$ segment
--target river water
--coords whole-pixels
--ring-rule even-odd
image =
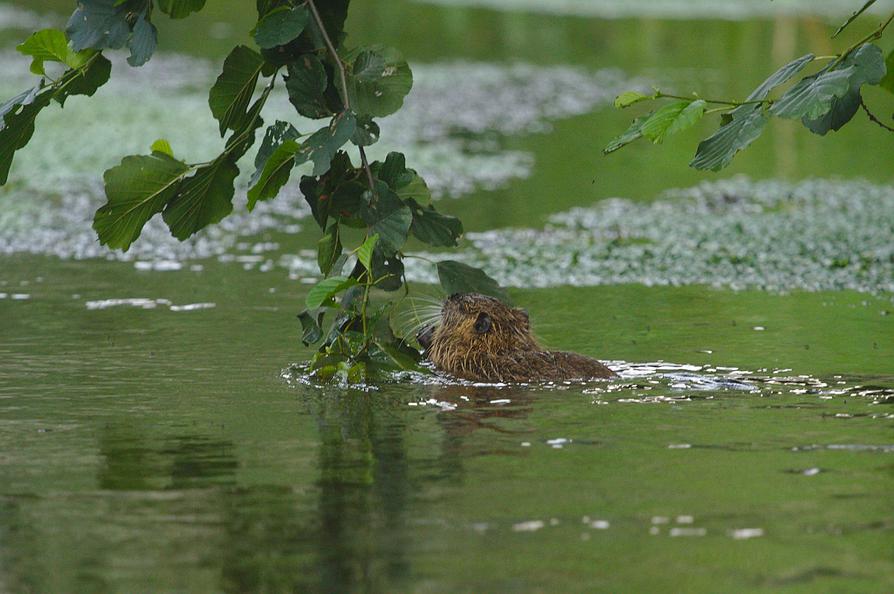
[[[252,7],[211,2],[203,14],[183,22],[161,21],[160,53],[141,71],[116,60],[111,83],[92,100],[77,98],[40,118],[34,141],[18,155],[0,201],[0,592],[891,592],[894,588],[894,218],[890,138],[864,118],[822,140],[787,122],[777,122],[724,173],[707,175],[685,167],[708,124],[656,148],[644,143],[603,158],[601,149],[633,117],[609,107],[618,90],[652,84],[714,96],[743,96],[777,65],[807,51],[831,53],[830,34],[849,2],[726,2],[397,0],[352,6],[348,43],[386,42],[405,51],[417,80],[404,110],[384,121],[375,156],[399,148],[430,182],[444,211],[461,216],[469,233],[457,257],[487,267],[529,311],[535,331],[546,345],[604,358],[622,377],[609,382],[538,386],[477,386],[412,375],[358,388],[314,385],[295,366],[307,358],[295,316],[314,277],[316,229],[295,190],[246,214],[242,197],[225,224],[181,245],[153,222],[127,255],[100,249],[88,224],[102,197],[101,171],[163,136],[187,160],[202,161],[221,149],[204,94],[230,46],[246,41]],[[12,50],[31,28],[63,25],[69,1],[0,2],[0,89],[4,98],[28,87],[27,62]],[[418,260],[409,269],[416,293],[436,295],[430,268]],[[288,102],[278,96],[267,119],[288,117]],[[872,91],[866,100],[890,113],[891,98]]]

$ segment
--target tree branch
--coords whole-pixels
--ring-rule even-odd
[[[889,131],[894,133],[894,128],[891,127],[882,122],[881,120],[870,111],[861,97],[860,104],[862,108],[872,122]]]
[[[334,61],[339,74],[341,84],[340,93],[342,98],[343,104],[346,110],[351,110],[350,100],[347,87],[345,66],[338,53],[326,29],[321,17],[313,0],[305,0],[308,6],[329,53]],[[359,146],[359,150],[363,168],[366,174],[368,184],[371,191],[376,194],[375,187],[375,183],[364,148]]]

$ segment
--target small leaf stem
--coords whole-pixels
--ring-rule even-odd
[[[845,50],[832,64],[829,68],[833,68],[839,64],[858,48],[868,42],[879,39],[887,28],[894,20],[894,13],[892,13],[878,28]]]
[[[888,131],[894,132],[894,129],[883,122],[874,114],[870,110],[861,97],[860,101],[860,105],[869,118],[869,120]]]
[[[663,98],[668,98],[691,101],[702,100],[707,103],[735,107],[752,104],[762,104],[767,102],[767,100],[760,100],[738,101],[712,99],[708,99],[697,96],[690,96],[690,97],[665,93],[660,91],[655,94],[654,98],[658,99]]]

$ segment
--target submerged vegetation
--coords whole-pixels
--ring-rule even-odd
[[[275,85],[282,83],[298,116],[329,122],[312,133],[301,133],[290,122],[278,120],[266,128],[256,156],[248,194],[248,210],[279,195],[295,167],[307,163],[312,171],[301,178],[300,189],[321,231],[317,262],[324,278],[308,293],[305,310],[299,314],[305,344],[323,343],[311,364],[319,376],[361,380],[372,367],[413,368],[419,355],[396,338],[389,324],[394,302],[372,307],[371,289],[407,292],[402,249],[411,236],[433,247],[455,247],[464,230],[459,220],[435,210],[427,184],[398,152],[381,161],[370,162],[364,149],[378,141],[380,131],[375,119],[399,110],[413,83],[411,69],[397,50],[378,45],[350,49],[343,44],[349,0],[317,3],[313,0],[257,0],[257,22],[251,31],[258,50],[240,44],[231,51],[209,93],[209,106],[225,142],[223,152],[204,162],[189,162],[178,157],[172,144],[161,138],[151,145],[151,154],[128,156],[104,174],[107,203],[97,211],[92,224],[102,244],[126,251],[139,237],[145,224],[159,213],[173,236],[182,241],[231,214],[239,159],[250,151],[263,124],[262,113]],[[16,49],[32,58],[31,70],[41,82],[0,105],[0,184],[6,184],[15,152],[29,143],[40,111],[56,100],[62,106],[71,95],[92,95],[110,79],[111,63],[103,54],[104,50],[127,48],[131,67],[148,63],[158,44],[158,30],[152,19],[161,12],[178,20],[203,9],[206,0],[81,0],[64,30],[46,29],[34,33]],[[435,263],[442,287],[449,293],[461,290],[498,291],[496,284],[482,271],[455,261]],[[355,145],[359,164],[347,153],[346,146]],[[326,317],[331,318],[328,332],[323,330]]]
[[[872,121],[889,132],[894,132],[894,127],[885,123],[871,111],[864,101],[861,92],[864,85],[877,85],[894,93],[894,50],[885,58],[881,49],[871,42],[880,38],[894,19],[893,13],[870,33],[838,54],[820,57],[809,53],[790,62],[777,70],[743,100],[706,99],[695,93],[690,97],[666,93],[658,89],[649,95],[636,91],[628,91],[616,97],[615,106],[622,109],[643,102],[669,99],[673,100],[646,115],[636,118],[627,130],[608,144],[603,151],[609,154],[641,138],[660,144],[668,137],[691,127],[708,114],[719,114],[721,126],[714,134],[700,143],[690,166],[696,169],[718,171],[728,166],[737,152],[746,148],[760,136],[770,117],[800,120],[807,129],[820,136],[838,130],[848,123],[861,108]],[[798,81],[777,98],[770,98],[771,91],[786,84],[810,65],[817,62],[826,62],[822,68]],[[868,0],[833,33],[834,39],[877,1]]]

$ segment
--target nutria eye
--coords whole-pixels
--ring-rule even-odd
[[[492,325],[491,318],[485,313],[480,313],[475,323],[475,330],[480,334],[486,333],[490,330]]]

